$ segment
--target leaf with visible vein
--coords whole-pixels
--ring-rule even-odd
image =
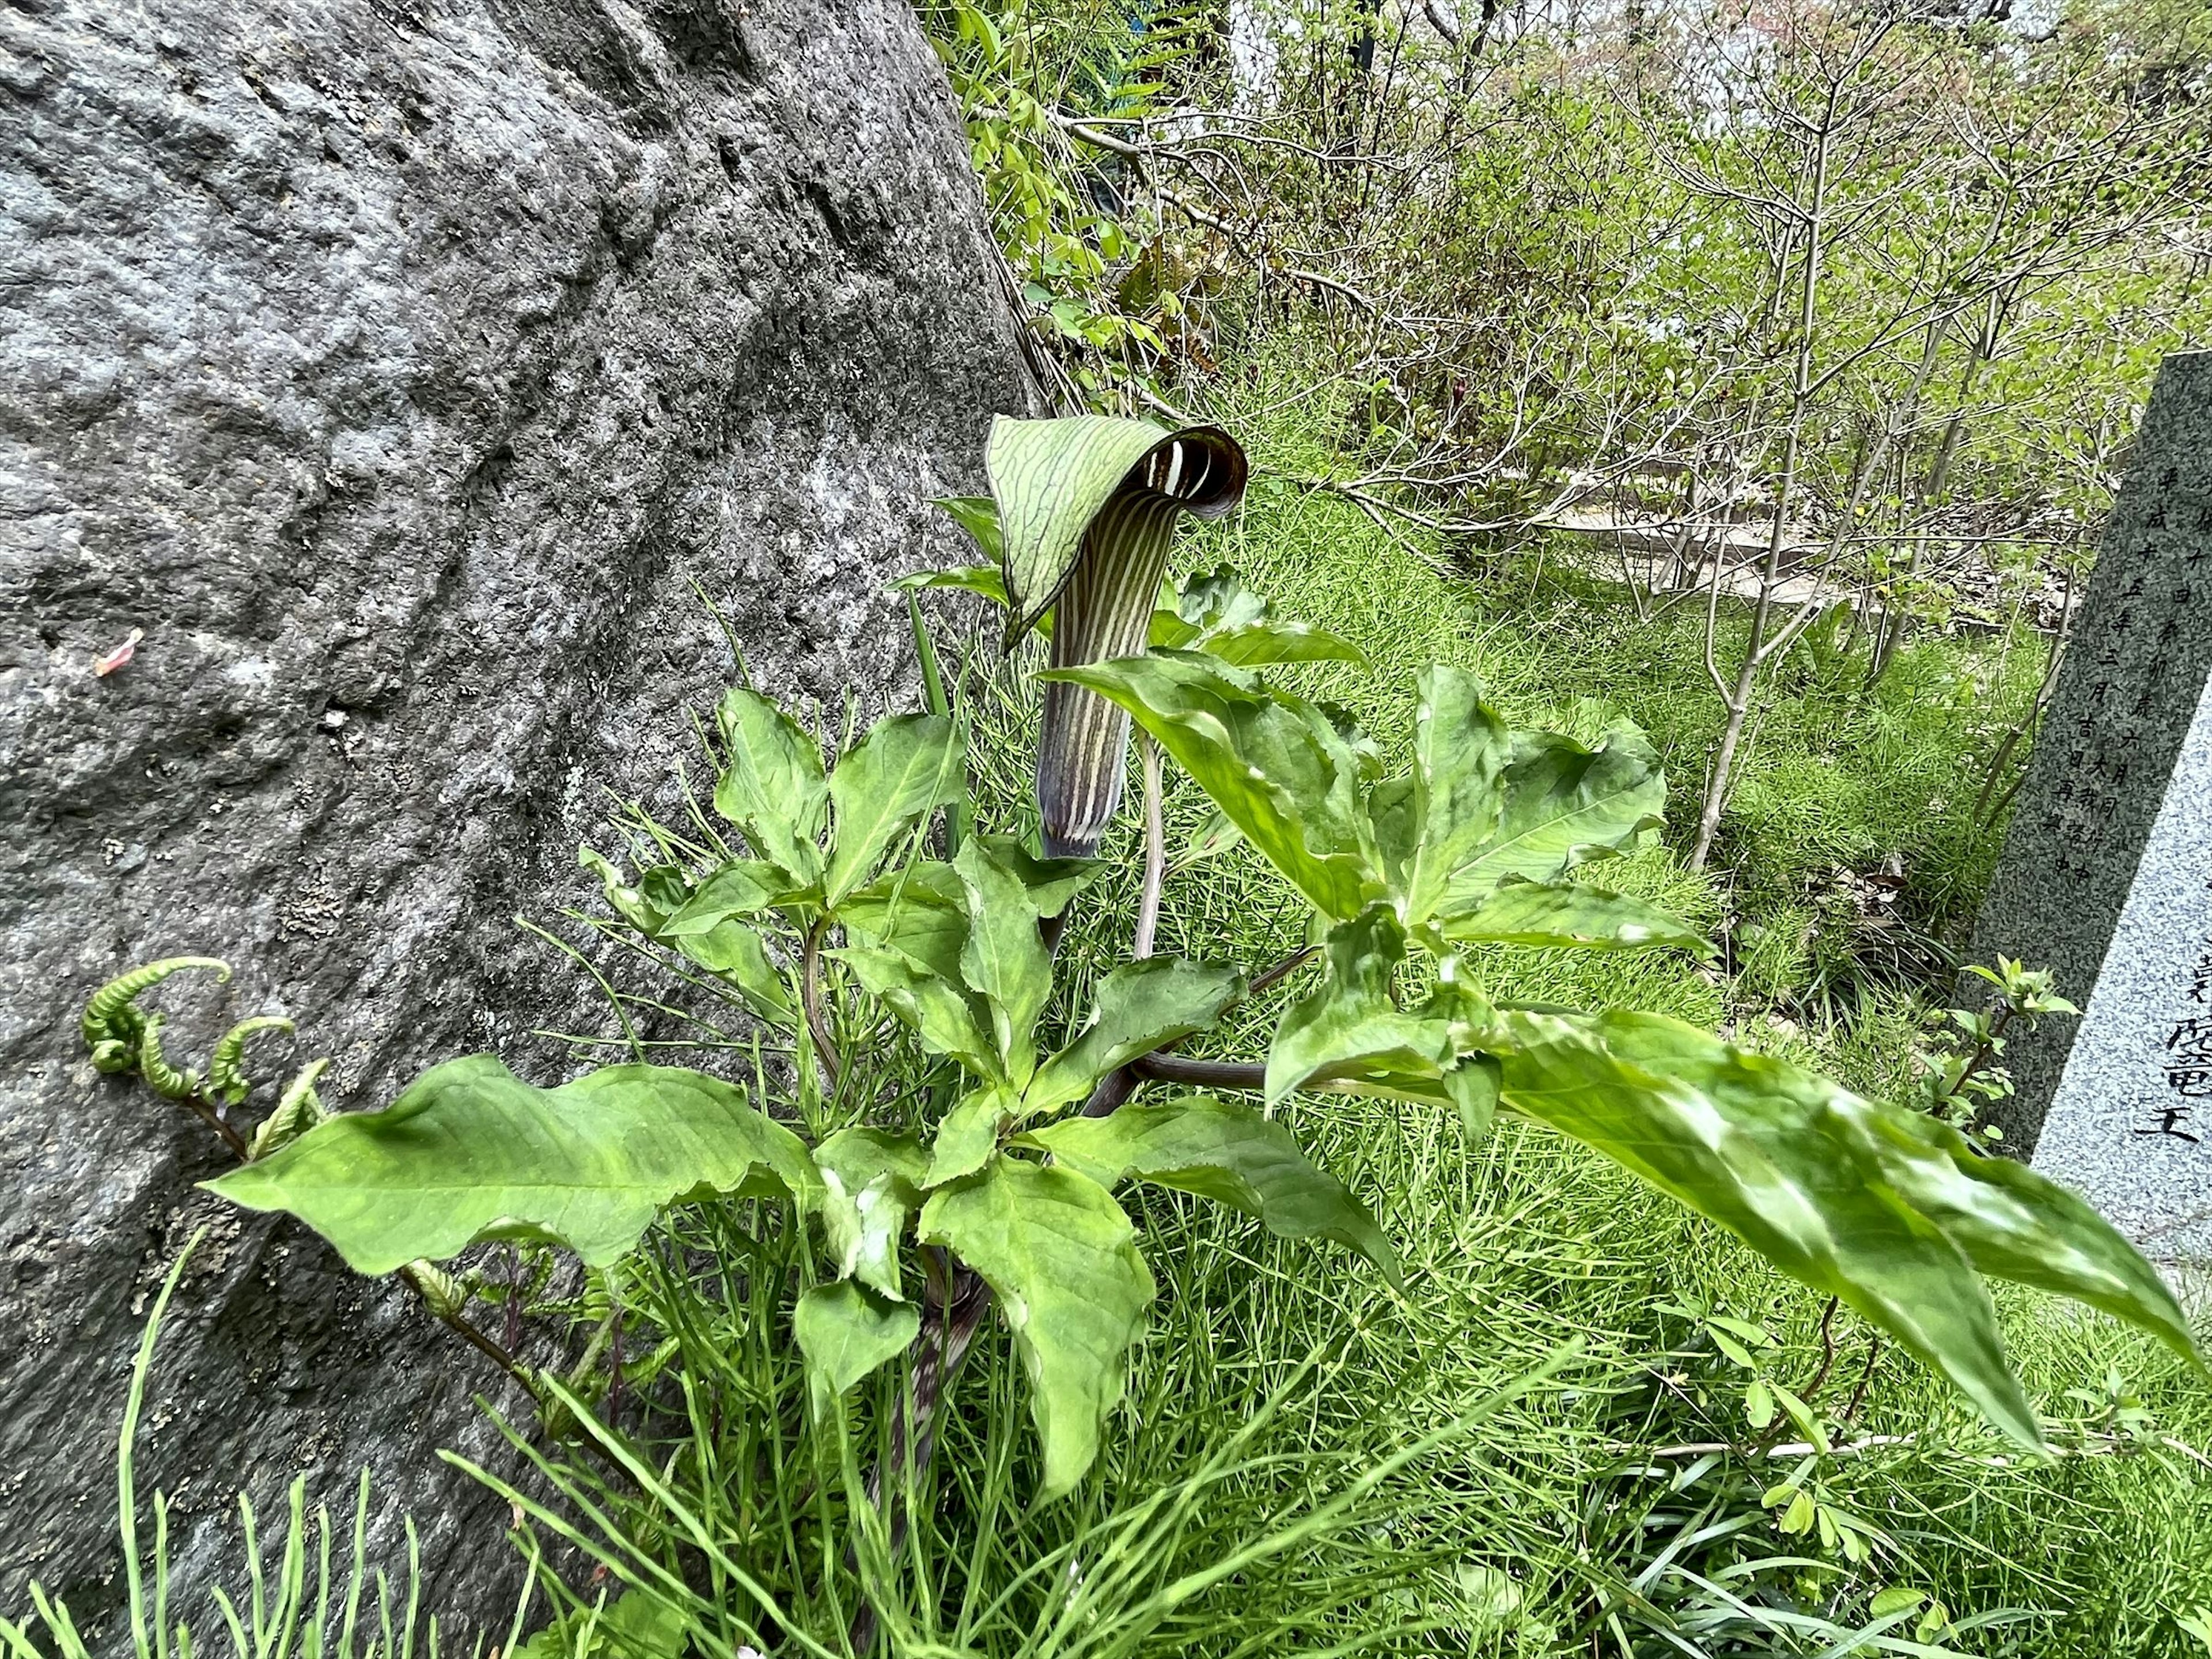
[[[924,1242],[946,1246],[988,1282],[1009,1321],[1030,1383],[1031,1411],[1043,1446],[1041,1501],[1068,1492],[1096,1459],[1103,1423],[1118,1404],[1126,1387],[1127,1356],[1155,1293],[1154,1282],[1134,1244],[1133,1226],[1110,1193],[1088,1177],[1063,1168],[1045,1169],[1003,1157],[980,1179],[937,1191],[924,1207],[919,1230]]]
[[[1240,970],[1222,965],[1194,963],[1180,958],[1156,957],[1117,966],[1098,985],[1091,1013],[1083,1030],[1041,1067],[1024,1099],[1025,1110],[1037,1115],[1083,1097],[1109,1072],[1178,1037],[1211,1026],[1226,1007],[1243,994],[1246,981]]]
[[[1710,940],[1676,916],[1645,901],[1601,888],[1568,882],[1538,883],[1509,877],[1473,910],[1441,916],[1436,924],[1443,937],[1456,942],[1491,942],[1541,947],[1617,950],[1677,947],[1709,956],[1714,949]]]
[[[823,866],[817,840],[829,794],[819,745],[773,701],[742,685],[726,692],[717,710],[717,721],[726,754],[714,791],[715,810],[743,831],[754,854],[791,873],[799,886],[818,880]]]
[[[710,933],[730,918],[749,918],[771,908],[792,895],[792,888],[785,872],[773,865],[757,860],[734,860],[722,866],[692,890],[683,903],[661,924],[657,937],[668,941],[684,935]]]
[[[1325,914],[1338,918],[1353,915],[1382,887],[1364,852],[1356,760],[1315,708],[1280,695],[1269,696],[1243,672],[1195,655],[1158,653],[1045,674],[1096,690],[1124,708],[1184,768],[1243,836]]]
[[[767,956],[763,939],[755,927],[731,918],[708,932],[681,934],[670,941],[682,955],[735,987],[749,1009],[757,1017],[772,1023],[788,1022],[795,1013],[782,975]]]
[[[933,1138],[923,1186],[933,1188],[973,1175],[983,1169],[998,1150],[1000,1131],[1018,1111],[1019,1097],[1003,1085],[993,1084],[963,1095],[942,1117]]]
[[[964,732],[949,718],[926,713],[884,720],[839,761],[826,786],[834,810],[834,840],[824,884],[825,899],[833,908],[864,878],[902,834],[926,812],[965,795]]]
[[[848,895],[838,908],[838,916],[849,934],[904,956],[918,967],[957,984],[961,982],[960,956],[969,931],[964,886],[951,864],[927,860],[893,871]]]
[[[1285,1126],[1245,1107],[1203,1096],[1154,1105],[1126,1104],[1104,1117],[1073,1117],[1024,1133],[1015,1142],[1049,1152],[1059,1161],[1109,1188],[1130,1176],[1198,1194],[1255,1216],[1279,1237],[1327,1237],[1367,1255],[1401,1290],[1402,1278],[1396,1254],[1370,1214],[1339,1181],[1310,1164]]]
[[[970,929],[960,956],[966,984],[983,999],[988,1011],[1001,1075],[1018,1089],[1028,1082],[1036,1067],[1034,1024],[1051,991],[1051,957],[1039,934],[1037,911],[1021,872],[1012,866],[1002,851],[980,837],[969,839],[952,861],[966,891]]]
[[[277,1151],[207,1184],[209,1190],[251,1209],[290,1212],[329,1240],[358,1273],[382,1274],[418,1258],[443,1259],[483,1238],[532,1239],[566,1244],[592,1267],[605,1267],[629,1251],[662,1207],[695,1197],[734,1192],[766,1176],[811,1209],[819,1188],[813,1164],[799,1139],[754,1109],[738,1088],[695,1071],[644,1065],[609,1066],[554,1089],[538,1089],[517,1079],[493,1055],[481,1054],[449,1061],[424,1073],[384,1111],[334,1115]]]
[[[860,982],[914,1032],[926,1050],[951,1058],[986,1078],[998,1078],[1004,1065],[972,1000],[961,987],[929,970],[899,952],[852,945],[824,953],[850,968]]]
[[[1403,1012],[1390,998],[1391,981],[1406,955],[1405,936],[1390,906],[1380,902],[1331,930],[1326,942],[1326,974],[1319,988],[1285,1011],[1269,1049],[1266,1070],[1266,1097],[1271,1106],[1297,1089],[1335,1083],[1356,1091],[1431,1100],[1453,1099],[1443,1083],[1457,1060],[1449,1024]]]
[[[1588,857],[1620,848],[1644,829],[1659,824],[1665,801],[1665,779],[1647,739],[1632,726],[1613,729],[1600,749],[1589,750],[1560,736],[1522,732],[1513,736],[1513,757],[1504,775],[1504,801],[1498,830],[1453,876],[1439,910],[1462,911],[1474,908],[1505,877],[1516,874],[1537,882],[1554,879]]]
[[[1437,664],[1424,672],[1419,685],[1414,760],[1406,806],[1411,848],[1405,860],[1401,890],[1406,920],[1415,923],[1432,915],[1451,879],[1498,831],[1504,803],[1503,779],[1510,749],[1504,722],[1484,699],[1479,678],[1463,669]]]
[[[811,1288],[800,1297],[793,1314],[793,1334],[805,1358],[813,1404],[817,1415],[825,1413],[831,1401],[908,1348],[920,1329],[920,1310],[907,1303],[880,1303],[854,1282],[847,1280]]]
[[[855,1278],[894,1301],[902,1299],[897,1255],[908,1217],[919,1206],[929,1157],[914,1137],[857,1126],[832,1134],[816,1149],[813,1158],[823,1179],[821,1210],[829,1249],[841,1278]]]
[[[1784,1272],[1848,1304],[1967,1395],[1992,1423],[2027,1446],[2043,1445],[2038,1421],[2005,1358],[1990,1300],[1966,1253],[1936,1219],[1914,1208],[1881,1167],[1872,1126],[1881,1109],[1827,1082],[1658,1015],[1614,1012],[1574,1018],[1509,1011],[1499,1013],[1505,1104],[1595,1149],[1744,1239]]]

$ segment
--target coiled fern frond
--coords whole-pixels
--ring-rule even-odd
[[[243,1067],[244,1051],[248,1037],[262,1030],[280,1030],[289,1035],[296,1029],[290,1019],[275,1016],[258,1016],[247,1018],[231,1028],[216,1044],[210,1059],[207,1080],[210,1090],[232,1105],[242,1104],[252,1086]]]
[[[152,1021],[136,1006],[137,999],[151,988],[181,970],[197,968],[215,970],[220,981],[227,982],[232,975],[228,964],[218,959],[198,957],[177,957],[150,963],[108,981],[92,995],[81,1018],[80,1030],[97,1070],[111,1074],[126,1072],[143,1063],[142,1058],[157,1018]],[[161,1060],[157,1037],[151,1038],[155,1060]]]

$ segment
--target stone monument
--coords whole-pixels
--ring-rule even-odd
[[[2084,1013],[2013,1035],[2007,1054],[2018,1092],[1990,1113],[2013,1152],[2082,1193],[2152,1256],[2167,1261],[2212,1261],[2212,352],[2170,356],[2163,365],[2073,634],[1974,939],[1973,959],[1987,963],[2000,953],[2053,969],[2057,988]]]

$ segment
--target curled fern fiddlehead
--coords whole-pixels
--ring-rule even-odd
[[[106,982],[89,1000],[81,1018],[80,1030],[97,1070],[110,1074],[126,1072],[139,1062],[149,1034],[149,1018],[136,1007],[136,1000],[147,990],[177,972],[193,968],[214,969],[221,981],[228,981],[232,973],[228,964],[216,958],[181,957],[152,962]],[[160,1060],[157,1039],[154,1040],[155,1057]]]
[[[291,1034],[295,1029],[290,1019],[272,1016],[252,1017],[234,1025],[216,1044],[209,1065],[208,1085],[210,1090],[232,1105],[242,1104],[252,1085],[243,1069],[243,1055],[247,1039],[258,1031],[275,1030]]]
[[[164,1018],[158,1014],[142,1018],[137,1055],[139,1073],[157,1096],[173,1101],[185,1101],[198,1091],[201,1081],[196,1073],[171,1065],[163,1052],[159,1036]]]

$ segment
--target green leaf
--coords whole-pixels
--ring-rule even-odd
[[[589,846],[579,846],[579,866],[592,872],[602,882],[604,896],[611,909],[631,927],[650,937],[657,937],[666,918],[665,911],[649,898],[641,887],[627,884],[619,868]]]
[[[939,1122],[932,1146],[930,1163],[923,1184],[931,1189],[970,1176],[983,1169],[998,1150],[1000,1131],[1019,1114],[1019,1097],[1002,1085],[993,1085],[971,1091],[957,1101]]]
[[[1206,575],[1193,577],[1167,606],[1156,609],[1148,637],[1149,645],[1204,652],[1240,666],[1331,660],[1367,665],[1364,653],[1342,637],[1305,623],[1275,619],[1267,601],[1249,587],[1233,569],[1224,566]]]
[[[1093,883],[1109,867],[1103,860],[1089,858],[1039,858],[1029,853],[1014,837],[1001,836],[982,836],[994,860],[1014,874],[1027,890],[1028,900],[1041,917],[1058,916],[1074,896]]]
[[[1613,1012],[1577,1018],[1503,1011],[1504,1103],[1595,1149],[1743,1238],[1776,1266],[1815,1289],[1840,1297],[1955,1385],[1997,1426],[2032,1448],[2043,1444],[2035,1417],[2005,1360],[1990,1298],[1964,1252],[1934,1219],[1913,1208],[1881,1168],[1875,1120],[1898,1109],[1878,1107],[1823,1080],[1658,1015]]]
[[[728,690],[717,709],[717,720],[727,757],[714,793],[715,810],[743,831],[754,854],[791,874],[798,885],[810,885],[821,877],[820,835],[828,792],[819,745],[773,701],[744,686]]]
[[[1105,1117],[1073,1117],[1020,1135],[1017,1143],[1048,1151],[1060,1163],[1109,1188],[1130,1176],[1204,1196],[1260,1218],[1271,1232],[1285,1238],[1326,1237],[1361,1252],[1402,1290],[1402,1279],[1396,1254],[1370,1214],[1339,1181],[1310,1164],[1285,1126],[1242,1105],[1200,1096],[1158,1105],[1126,1104]]]
[[[915,1138],[856,1126],[834,1133],[815,1150],[814,1159],[823,1180],[821,1210],[828,1246],[840,1278],[855,1278],[894,1302],[902,1299],[897,1253],[908,1217],[919,1206],[929,1157]]]
[[[1416,923],[1433,914],[1450,880],[1498,830],[1504,799],[1504,775],[1510,748],[1503,719],[1484,701],[1478,678],[1462,669],[1436,664],[1420,677],[1415,730],[1415,759],[1403,808],[1409,822],[1398,836],[1412,836],[1401,882],[1406,921]]]
[[[1091,1015],[1082,1030],[1041,1068],[1026,1094],[1025,1109],[1038,1115],[1087,1096],[1098,1080],[1115,1068],[1176,1038],[1211,1026],[1224,1009],[1244,994],[1245,976],[1235,968],[1157,957],[1115,967],[1098,986]]]
[[[1170,498],[1199,516],[1217,516],[1231,509],[1241,495],[1247,471],[1243,454],[1226,434],[1203,426],[1169,432],[1150,422],[1092,415],[1036,422],[1000,416],[994,420],[986,459],[1002,535],[1001,556],[1012,611],[1008,637],[1017,637],[1053,605],[1073,573],[1091,526],[1124,486]]]
[[[987,1003],[1000,1074],[1018,1089],[1027,1084],[1036,1067],[1034,1024],[1052,989],[1051,958],[1038,930],[1039,917],[1021,872],[1012,866],[1002,849],[979,837],[967,842],[953,862],[965,890],[970,928],[960,956],[963,979]]]
[[[951,1058],[985,1078],[998,1079],[1003,1073],[1003,1062],[984,1024],[981,1012],[962,988],[896,951],[854,945],[824,953],[847,964],[870,994],[875,996],[914,1032],[926,1050]]]
[[[970,592],[1004,606],[1008,603],[1002,570],[996,564],[961,566],[916,572],[896,580],[890,586],[896,590],[952,590]]]
[[[1707,956],[1714,949],[1709,939],[1669,913],[1643,900],[1597,887],[1566,882],[1539,883],[1510,876],[1474,909],[1442,917],[1437,926],[1443,938],[1458,942],[1493,942],[1523,945],[1605,950],[1679,947]]]
[[[1260,623],[1206,635],[1199,641],[1195,648],[1233,665],[1244,667],[1336,660],[1366,666],[1369,660],[1357,647],[1334,633],[1300,622],[1285,621]]]
[[[684,935],[710,933],[731,918],[749,918],[769,908],[793,894],[791,884],[784,872],[764,861],[737,859],[724,865],[698,885],[657,929],[657,938],[672,941]]]
[[[605,1267],[633,1248],[656,1213],[670,1203],[736,1190],[764,1176],[811,1209],[819,1188],[812,1162],[799,1138],[752,1109],[740,1089],[691,1070],[634,1064],[605,1067],[550,1091],[522,1083],[492,1054],[451,1060],[424,1073],[386,1110],[333,1115],[268,1156],[206,1184],[210,1190],[251,1209],[290,1212],[324,1236],[360,1273],[386,1273],[416,1258],[443,1259],[483,1238],[536,1239],[566,1244],[592,1267]]]
[[[1444,1020],[1406,1014],[1391,1000],[1391,985],[1406,954],[1405,935],[1390,906],[1379,903],[1329,931],[1326,943],[1327,975],[1316,990],[1285,1011],[1267,1057],[1266,1097],[1271,1106],[1297,1089],[1332,1084],[1358,1091],[1425,1100],[1457,1100],[1444,1088],[1444,1078],[1459,1060],[1451,1025]]]
[[[838,916],[850,934],[907,957],[915,965],[957,984],[960,982],[959,958],[969,933],[965,888],[951,864],[927,860],[888,872],[878,880],[849,894],[838,908]]]
[[[670,941],[683,956],[732,984],[754,1015],[773,1023],[788,1022],[795,1014],[782,975],[767,956],[762,937],[754,927],[735,919],[725,921],[708,932],[681,934]]]
[[[1934,1221],[1983,1273],[2072,1297],[2144,1329],[2201,1368],[2205,1364],[2186,1317],[2155,1269],[2081,1197],[2010,1158],[1982,1156],[1957,1130],[1922,1113],[1861,1101],[1869,1115],[1873,1152],[1885,1178],[1907,1202]]]
[[[895,717],[878,723],[860,743],[842,757],[826,785],[834,808],[835,839],[823,886],[826,902],[833,909],[861,881],[902,833],[926,812],[965,796],[964,734],[950,718],[925,714]]]
[[[1357,914],[1367,899],[1382,895],[1382,883],[1366,857],[1357,757],[1318,709],[1295,698],[1263,690],[1249,675],[1192,653],[1155,653],[1048,672],[1043,678],[1085,684],[1125,708],[1184,768],[1246,838],[1326,915],[1340,919]]]
[[[1439,910],[1455,912],[1474,908],[1508,875],[1540,882],[1552,880],[1589,857],[1622,847],[1644,830],[1658,824],[1665,798],[1665,779],[1647,739],[1632,727],[1620,726],[1595,751],[1553,734],[1516,732],[1504,780],[1504,799],[1498,830],[1453,875]]]
[[[1042,1500],[1069,1492],[1096,1458],[1103,1422],[1120,1401],[1125,1388],[1127,1357],[1155,1292],[1153,1279],[1134,1246],[1133,1226],[1105,1188],[1065,1168],[1046,1169],[1002,1157],[980,1179],[936,1191],[924,1207],[919,1228],[923,1241],[948,1247],[991,1286],[1011,1326],[1031,1386],[1031,1409],[1044,1450]]]
[[[811,1395],[817,1416],[826,1413],[831,1401],[909,1347],[920,1330],[920,1311],[909,1304],[881,1302],[850,1279],[811,1288],[800,1297],[793,1314],[793,1334],[805,1359]]]
[[[1005,585],[1000,568],[1004,562],[1004,548],[997,501],[988,496],[932,498],[931,504],[941,509],[971,536],[996,580],[996,593],[988,595],[1002,605],[1007,603]]]

